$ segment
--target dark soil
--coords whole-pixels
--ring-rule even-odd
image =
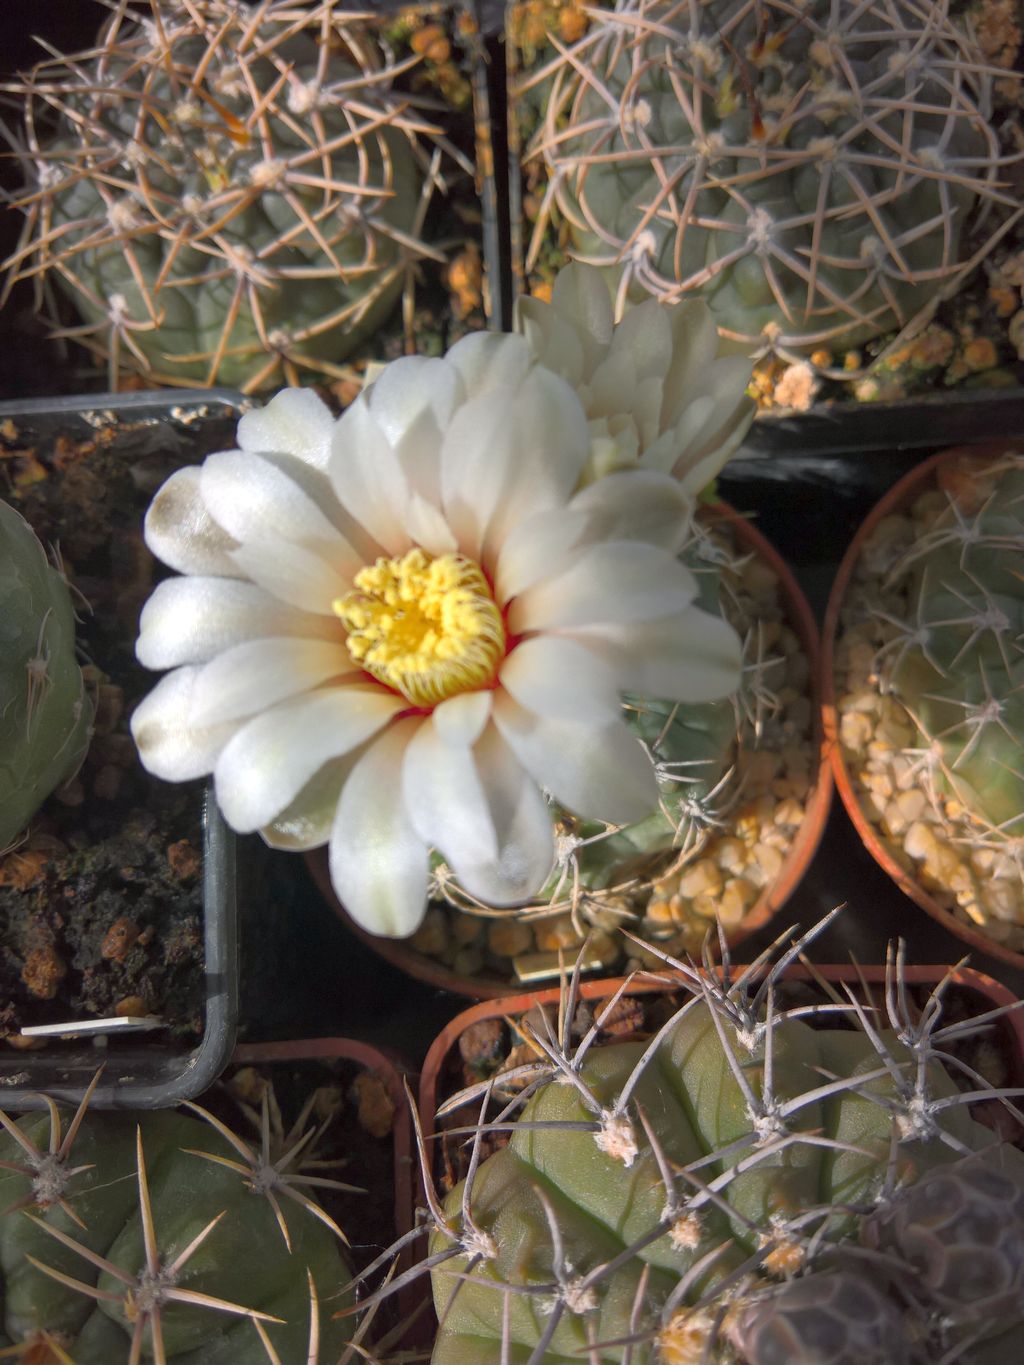
[[[21,427],[8,420],[0,430],[0,494],[26,517],[67,575],[80,619],[78,644],[95,710],[95,734],[83,770],[43,804],[21,843],[0,860],[0,1040],[27,1025],[118,1014],[160,1016],[172,1034],[196,1035],[204,1025],[201,785],[171,786],[149,776],[141,767],[127,724],[133,707],[157,681],[133,659],[139,612],[160,571],[142,542],[141,520],[151,492],[174,467],[225,442],[218,422],[204,428],[206,449],[190,451],[188,429],[178,431],[170,424],[98,425],[93,436],[44,435],[46,424]]]

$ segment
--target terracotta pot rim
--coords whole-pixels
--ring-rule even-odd
[[[789,566],[748,517],[721,501],[704,508],[706,514],[723,519],[778,576],[780,595],[788,624],[796,631],[808,660],[812,729],[811,741],[817,754],[817,773],[808,799],[803,820],[773,883],[763,891],[742,921],[727,936],[732,948],[760,929],[780,910],[802,879],[821,841],[831,806],[833,779],[826,736],[822,727],[821,650],[816,620]],[[322,896],[349,929],[369,948],[403,972],[432,986],[469,999],[499,999],[515,990],[515,981],[462,976],[437,961],[406,946],[406,941],[377,937],[355,923],[338,900],[331,885],[325,850],[321,847],[304,853],[305,862]]]
[[[557,1004],[560,996],[559,986],[479,1002],[456,1015],[435,1038],[425,1058],[420,1075],[418,1110],[426,1144],[436,1133],[435,1123],[440,1079],[445,1060],[461,1035],[471,1026],[482,1021],[523,1014],[536,1005]],[[1002,983],[973,967],[951,967],[935,964],[904,967],[904,978],[909,985],[936,985],[948,976],[953,984],[966,986],[989,1000],[988,1009],[1016,1003],[1018,998]],[[685,980],[681,972],[639,973],[632,977],[603,978],[579,983],[582,999],[609,998],[627,982],[624,996],[658,994]],[[784,980],[813,981],[817,976],[836,983],[884,985],[888,968],[881,964],[819,964],[812,968],[796,964],[785,969]],[[1024,1010],[1016,1008],[1003,1016],[1016,1044],[1018,1084],[1024,1082]]]
[[[869,853],[904,893],[947,930],[975,950],[1024,971],[1024,952],[1011,949],[967,924],[940,903],[918,880],[896,860],[877,828],[867,818],[840,744],[835,671],[835,651],[841,608],[855,568],[867,540],[882,520],[920,491],[924,491],[941,465],[966,455],[996,458],[1019,440],[950,448],[925,459],[896,482],[878,501],[858,529],[842,560],[830,592],[822,632],[821,677],[822,726],[825,739],[825,750],[842,803]]]
[[[340,1036],[322,1037],[236,1045],[229,1064],[235,1066],[258,1065],[282,1062],[296,1063],[335,1059],[351,1061],[380,1077],[394,1106],[392,1125],[395,1231],[399,1239],[415,1226],[415,1159],[409,1101],[403,1077],[415,1075],[398,1054],[363,1041]]]

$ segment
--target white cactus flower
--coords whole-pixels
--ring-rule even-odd
[[[288,389],[239,422],[238,448],[174,473],[158,492],[146,517],[146,543],[181,576],[160,583],[143,610],[137,653],[143,665],[171,670],[134,712],[132,730],[147,769],[174,782],[212,773],[224,818],[239,832],[260,831],[271,845],[296,850],[328,844],[333,885],[355,921],[374,933],[399,937],[415,931],[426,909],[429,849],[439,850],[467,890],[491,904],[514,904],[538,892],[555,859],[552,817],[541,789],[578,814],[623,823],[646,816],[658,802],[654,767],[621,718],[620,691],[696,701],[727,696],[739,684],[740,646],[732,627],[695,606],[696,580],[675,556],[692,504],[677,480],[652,470],[616,474],[578,491],[591,444],[580,400],[565,381],[536,363],[524,338],[477,335],[461,340],[444,359],[405,358],[388,365],[337,422],[311,390]]]
[[[516,310],[516,329],[526,337],[538,362],[562,376],[578,393],[589,421],[591,449],[582,480],[586,483],[615,470],[637,467],[674,474],[692,496],[706,487],[738,448],[754,416],[754,404],[744,393],[752,372],[749,357],[721,354],[718,333],[709,307],[697,299],[669,306],[651,298],[627,309],[617,324],[605,271],[573,262],[556,276],[550,304],[533,297],[520,298]]]

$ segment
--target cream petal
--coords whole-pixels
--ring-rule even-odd
[[[201,468],[190,466],[177,471],[169,477],[155,495],[145,516],[144,537],[147,545],[155,556],[170,567],[181,573],[238,577],[238,572],[227,556],[238,543],[213,520],[203,500],[200,488]]]
[[[668,320],[672,335],[671,363],[665,378],[661,419],[663,427],[674,426],[690,403],[701,393],[704,379],[717,354],[719,342],[717,329],[710,309],[703,300],[684,300],[671,307]],[[750,377],[748,360],[747,382]]]
[[[384,727],[407,703],[380,687],[335,687],[312,693],[264,712],[241,727],[220,753],[214,772],[218,802],[227,822],[238,832],[247,834],[271,823],[296,800],[325,763],[355,749]]]
[[[189,720],[194,725],[208,725],[250,717],[298,694],[312,690],[329,680],[360,673],[342,641],[324,641],[275,637],[246,642],[228,649],[203,666],[193,685]]]
[[[493,725],[486,728],[473,752],[498,846],[497,857],[483,860],[473,849],[466,849],[466,858],[449,855],[454,871],[464,890],[487,905],[510,905],[526,902],[536,896],[548,879],[554,863],[555,849],[552,815],[536,783],[529,776]]]
[[[364,391],[344,412],[335,427],[328,471],[335,494],[352,517],[391,555],[402,554],[411,547],[411,540],[403,525],[403,514],[409,495],[408,481],[395,453],[370,409],[368,394]],[[381,382],[378,378],[370,392]]]
[[[497,694],[494,707],[495,724],[520,763],[561,804],[580,817],[600,819],[615,823],[633,823],[649,816],[657,807],[658,791],[654,767],[640,742],[631,734],[621,720],[604,726],[534,714],[521,706],[506,693]]]
[[[460,694],[442,701],[433,710],[432,723],[440,739],[451,745],[469,746],[476,742],[483,730],[490,716],[493,694],[491,689]]]
[[[232,562],[253,582],[274,598],[306,613],[333,617],[332,603],[351,590],[353,578],[362,566],[360,560],[350,548],[337,559],[325,560],[322,555],[299,544],[268,536],[250,541],[231,553]],[[336,627],[334,635],[341,634]]]
[[[280,392],[263,407],[246,413],[240,419],[237,432],[238,447],[245,452],[278,452],[292,455],[316,469],[325,470],[330,451],[330,442],[335,420],[327,406],[312,388],[289,388]]]
[[[292,852],[305,851],[323,846],[328,842],[342,788],[349,773],[360,752],[356,750],[342,758],[328,761],[306,785],[295,800],[270,823],[260,830],[261,836],[270,847]]]
[[[569,567],[554,577],[538,583],[513,601],[507,621],[513,634],[610,622],[656,619],[682,610],[696,596],[697,586],[691,571],[668,553],[656,547],[630,541],[599,543],[579,551]]]
[[[620,714],[619,690],[615,674],[606,662],[574,641],[556,636],[542,635],[522,641],[503,662],[499,676],[503,689],[526,709],[541,715],[577,720],[583,723],[605,725],[618,721]]]
[[[201,469],[201,492],[210,514],[239,544],[268,537],[278,538],[342,557],[350,550],[347,543],[309,495],[272,460],[256,454],[231,451],[208,456]]]
[[[587,375],[593,373],[612,341],[614,325],[614,316],[611,295],[603,272],[574,262],[561,269],[555,279],[552,291],[552,305],[557,312],[571,323],[584,349],[584,360]]]
[[[434,504],[416,493],[412,493],[405,511],[405,528],[412,541],[432,555],[437,556],[456,551],[458,547],[456,539],[444,516]]]
[[[201,668],[196,665],[177,669],[166,675],[135,709],[131,718],[131,731],[144,767],[159,778],[174,782],[192,780],[212,772],[219,753],[237,730],[238,722],[231,722],[208,727],[196,726],[189,719],[193,687]]]
[[[138,659],[146,668],[165,669],[188,663],[205,663],[222,651],[252,638],[275,636],[293,636],[318,639],[339,639],[342,633],[336,617],[331,620],[283,604],[254,584],[232,579],[195,576],[168,579],[158,584],[142,610],[136,652]]]
[[[540,299],[522,297],[517,301],[515,310],[516,330],[524,337],[538,361],[577,389],[585,379],[584,350],[576,331],[569,321]]]
[[[693,501],[671,476],[655,471],[634,470],[612,473],[587,486],[574,496],[569,505],[569,512],[583,512],[587,518],[586,529],[579,543],[588,544],[599,541],[642,541],[672,552],[678,551],[686,536],[693,510]]]
[[[525,379],[535,360],[530,348],[521,337],[504,333],[478,332],[469,334],[455,343],[446,354],[446,362],[455,368],[462,380],[467,399],[477,398],[493,390],[518,386]]]
[[[407,746],[402,773],[402,798],[413,828],[426,845],[437,849],[453,864],[470,859],[490,861],[498,857],[497,839],[471,748],[467,745],[451,744],[441,738],[432,724],[423,724]]]
[[[519,523],[511,529],[500,550],[495,570],[495,594],[497,602],[504,604],[533,584],[558,572],[571,561],[573,548],[588,525],[585,513],[560,507],[536,515]]]
[[[414,356],[400,358],[385,366],[366,396],[370,410],[388,442],[394,447],[425,411],[431,413],[438,429],[446,424],[455,408],[464,396],[462,381],[457,368],[444,359]]]
[[[442,444],[442,491],[446,513],[463,551],[492,569],[499,549],[513,526],[545,509],[564,505],[576,485],[589,451],[588,431],[580,401],[567,383],[537,366],[516,389],[497,390],[467,402],[455,416]]]
[[[628,356],[638,382],[653,377],[661,379],[667,375],[673,355],[672,349],[673,339],[667,307],[655,299],[649,299],[627,309],[622,319],[615,329],[609,352],[609,359]]]
[[[596,369],[589,387],[591,396],[587,406],[588,419],[611,418],[618,414],[626,414],[632,411],[638,380],[635,367],[630,356],[622,352],[608,356]]]
[[[676,615],[651,622],[619,623],[572,632],[570,637],[598,653],[612,669],[622,690],[636,692],[649,697],[695,703],[715,700],[735,694],[741,679],[741,642],[733,627],[721,619],[693,605]]]
[[[331,878],[336,893],[352,918],[368,932],[388,937],[404,937],[414,932],[425,915],[428,879],[428,849],[414,830],[399,794],[401,787],[401,773],[406,747],[422,722],[414,717],[393,724],[371,744],[355,765],[344,785],[331,835],[329,851]]]

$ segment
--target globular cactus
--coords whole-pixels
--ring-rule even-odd
[[[918,745],[932,755],[931,772],[941,787],[962,805],[979,838],[993,835],[1007,842],[1024,838],[1024,583],[1019,556],[1024,547],[1024,456],[1010,453],[993,465],[968,467],[940,500],[932,526],[903,554],[888,576],[889,584],[904,589],[911,613],[885,649],[881,662],[882,686],[904,707],[919,733]]]
[[[618,0],[614,7],[591,15],[587,33],[521,79],[520,97],[537,105],[538,126],[526,149],[526,164],[543,165],[547,179],[528,259],[531,267],[541,251],[553,206],[569,225],[574,255],[598,265],[621,268],[621,292],[673,300],[696,291],[709,302],[723,336],[743,346],[781,354],[857,344],[902,326],[955,289],[1023,210],[1003,181],[1005,161],[989,123],[989,69],[967,32],[950,17],[948,0],[923,6],[911,0],[873,0],[847,5],[828,0]]]
[[[274,1166],[255,1153],[239,1162],[241,1140],[225,1128],[169,1111],[141,1115],[87,1112],[89,1093],[64,1133],[58,1109],[13,1120],[0,1112],[0,1338],[23,1350],[15,1359],[57,1365],[109,1365],[153,1360],[156,1365],[271,1365],[302,1360],[335,1363],[353,1331],[333,1313],[350,1305],[348,1263],[334,1223],[307,1196],[308,1185],[333,1182],[302,1178],[285,1160]]]
[[[766,956],[735,974],[667,959],[683,972],[684,1002],[650,1038],[595,1046],[604,1019],[621,994],[580,1023],[575,974],[554,1022],[529,1018],[519,1024],[535,1060],[473,1086],[444,1103],[445,1116],[484,1097],[479,1122],[458,1130],[473,1137],[465,1177],[443,1201],[431,1196],[433,1223],[428,1260],[439,1324],[432,1365],[495,1365],[511,1360],[551,1365],[582,1359],[608,1365],[919,1365],[939,1359],[988,1363],[1024,1325],[1024,1224],[1024,1154],[970,1116],[967,1106],[980,1095],[1007,1101],[955,1049],[993,1020],[941,1022],[948,977],[923,1004],[912,1001],[899,955],[892,958],[882,1009],[867,1008],[853,993],[816,1005],[783,985],[783,967],[808,946],[805,935],[769,967]],[[988,1274],[960,1272],[973,1256]]]
[[[6,848],[18,835],[50,792],[77,771],[88,748],[92,710],[75,652],[75,617],[68,586],[60,572],[50,564],[43,548],[26,521],[8,504],[0,501],[0,851]]]
[[[117,4],[89,52],[43,61],[9,89],[24,100],[24,132],[11,135],[28,183],[14,201],[25,217],[20,244],[7,263],[6,289],[23,277],[35,280],[38,303],[52,315],[54,286],[83,317],[83,325],[59,328],[107,361],[112,388],[122,367],[169,384],[224,384],[254,391],[313,370],[329,375],[391,312],[414,261],[438,253],[419,238],[427,202],[438,181],[438,166],[420,137],[431,130],[392,87],[401,65],[381,47],[366,23],[327,0],[300,11],[287,0],[251,7],[228,0],[153,1],[148,16]]]

